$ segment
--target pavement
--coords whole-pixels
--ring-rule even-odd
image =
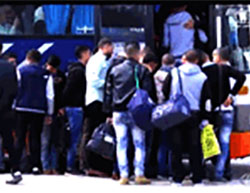
[[[143,185],[145,186],[136,185],[131,181],[131,185],[121,186],[118,182],[108,178],[89,177],[83,176],[79,176],[67,174],[63,176],[55,176],[41,175],[37,176],[31,175],[23,175],[23,181],[18,185],[9,185],[5,184],[5,181],[10,178],[9,174],[0,175],[0,192],[12,193],[35,193],[39,192],[46,193],[63,193],[65,192],[70,193],[75,192],[79,192],[96,193],[94,192],[102,193],[106,192],[111,193],[156,193],[180,192],[187,193],[198,193],[203,193],[207,192],[212,193],[214,191],[229,193],[227,192],[240,193],[250,192],[250,174],[248,180],[243,181],[239,179],[246,173],[250,173],[250,157],[247,157],[243,159],[238,159],[232,160],[233,181],[223,184],[216,184],[205,181],[201,184],[193,186],[181,186],[166,180],[153,180],[151,185]]]

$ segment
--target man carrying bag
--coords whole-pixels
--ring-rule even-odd
[[[191,166],[191,171],[193,175],[192,180],[193,183],[201,183],[203,174],[202,163],[202,155],[200,139],[200,132],[199,125],[202,120],[208,118],[211,110],[210,92],[207,83],[207,79],[204,73],[202,73],[198,65],[198,55],[195,50],[191,50],[186,53],[182,59],[184,64],[178,68],[173,69],[164,82],[163,91],[164,94],[167,100],[168,99],[173,97],[179,92],[180,86],[179,78],[181,78],[181,82],[183,90],[182,92],[184,97],[186,98],[190,106],[191,113],[191,117],[186,120],[180,124],[175,126],[171,128],[172,150],[172,157],[173,178],[174,182],[178,183],[182,183],[185,177],[185,174],[182,162],[182,158],[184,143],[183,141],[187,141],[188,144],[184,144],[188,147],[189,159]],[[178,69],[180,74],[178,76]]]
[[[140,56],[140,49],[138,43],[130,43],[125,46],[125,50],[127,58],[124,62],[112,68],[112,69],[107,78],[107,84],[105,92],[109,99],[109,105],[104,105],[107,107],[112,107],[111,111],[113,112],[113,123],[116,135],[117,141],[117,153],[118,165],[121,177],[120,184],[129,184],[129,165],[128,160],[127,153],[129,142],[129,132],[131,132],[135,149],[135,160],[134,164],[135,168],[135,182],[138,184],[148,184],[151,182],[144,177],[145,150],[145,130],[143,130],[137,126],[133,117],[127,106],[134,94],[136,90],[135,72],[134,70],[138,67],[138,73],[140,88],[145,89],[152,98],[151,94],[156,92],[153,92],[153,81],[152,77],[147,69],[138,63]]]

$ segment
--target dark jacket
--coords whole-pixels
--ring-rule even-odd
[[[14,66],[10,64],[4,60],[0,59],[0,114],[10,110],[14,99],[17,93],[17,79],[15,70]]]
[[[112,95],[105,94],[107,93],[105,92],[107,87],[108,78],[112,69],[119,64],[123,63],[126,59],[125,57],[120,56],[116,56],[110,59],[110,66],[108,70],[107,71],[104,88],[104,94],[103,111],[108,114],[110,114],[107,116],[112,117],[112,112],[110,110],[113,108],[109,105],[112,105],[111,99],[112,101]]]
[[[64,106],[69,107],[84,107],[85,102],[86,84],[85,68],[80,62],[76,62],[76,63],[71,64],[68,69],[68,75],[65,88],[64,87],[63,96]]]
[[[213,109],[224,103],[224,102],[230,94],[234,95],[235,96],[239,91],[243,85],[246,78],[244,74],[242,72],[238,71],[227,65],[223,65],[219,66],[215,64],[212,64],[208,66],[203,68],[202,67],[203,72],[207,75],[209,84],[212,92],[211,91],[212,97],[212,103]],[[236,81],[233,88],[231,90],[230,83],[230,77],[235,79]],[[221,78],[219,78],[219,68],[221,68]]]
[[[105,92],[105,94],[110,99],[104,102],[110,104],[105,104],[105,108],[110,107],[110,108],[105,110],[106,112],[119,111],[126,111],[127,109],[127,105],[132,97],[136,90],[135,73],[134,71],[136,66],[138,67],[138,74],[140,82],[140,88],[146,90],[154,101],[156,101],[156,93],[152,76],[151,76],[149,71],[144,67],[136,62],[135,60],[131,59],[126,59],[124,62],[112,68],[112,69],[107,78],[107,84]]]
[[[58,70],[56,74],[53,75],[54,91],[55,96],[54,99],[54,113],[57,114],[58,110],[63,107],[63,92],[66,82],[66,78],[64,74],[64,73],[59,70]]]
[[[30,64],[19,69],[20,74],[21,78],[18,82],[18,90],[16,100],[16,104],[15,108],[17,111],[21,111],[39,113],[45,114],[48,110],[47,97],[47,85],[49,78],[50,73],[41,67],[35,64]]]

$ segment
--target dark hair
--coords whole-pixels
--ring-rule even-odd
[[[140,51],[140,47],[138,42],[129,42],[131,43],[127,43],[125,46],[125,52],[128,56],[129,57],[135,54]]]
[[[98,48],[102,48],[104,46],[108,44],[108,45],[112,45],[112,41],[108,38],[105,37],[101,39],[98,43]]]
[[[41,56],[40,52],[34,49],[31,49],[31,50],[27,52],[26,57],[33,61],[34,62],[38,62],[39,63],[41,59],[42,56]]]
[[[217,50],[218,54],[222,60],[229,61],[230,59],[230,51],[229,47],[221,47],[223,48],[218,48]]]
[[[53,55],[49,56],[49,58],[47,59],[47,63],[55,68],[58,68],[60,65],[61,61],[59,57],[55,55]]]
[[[6,59],[11,58],[13,58],[17,59],[17,55],[15,53],[11,52],[7,53],[4,55],[5,60]]]
[[[207,58],[208,56],[209,58],[208,54],[203,51],[199,49],[196,49],[196,51],[198,55],[198,61],[199,59],[198,64],[200,66],[201,66],[206,62]]]
[[[185,53],[186,59],[188,62],[193,63],[194,63],[198,60],[199,62],[199,56],[197,52],[198,51],[191,49],[193,50],[190,50]]]
[[[79,60],[81,58],[81,54],[85,52],[90,50],[90,48],[86,46],[77,46],[75,50],[75,55]]]
[[[147,64],[151,62],[158,63],[158,59],[156,55],[154,53],[150,52],[146,54],[143,59],[143,63]]]
[[[173,55],[169,54],[164,54],[162,57],[162,61],[164,62],[161,62],[165,65],[171,65],[175,63],[175,59]]]

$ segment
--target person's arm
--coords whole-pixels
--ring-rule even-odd
[[[103,110],[105,113],[109,114],[109,117],[112,117],[112,104],[113,98],[111,97],[113,97],[112,93],[113,85],[113,78],[112,69],[109,69],[108,73],[107,74],[105,86],[104,93]]]
[[[163,46],[167,48],[170,47],[170,42],[169,38],[170,36],[170,32],[169,28],[170,28],[167,23],[167,20],[164,24],[163,31]]]
[[[48,81],[47,80],[46,90],[47,106],[48,104],[47,111],[48,115],[52,115],[54,112],[54,91],[53,78],[50,74]]]
[[[141,84],[142,89],[146,90],[148,93],[151,99],[156,103],[157,101],[156,89],[152,73],[150,73],[148,69],[144,68],[143,70],[145,70],[143,74],[143,76],[140,82]]]
[[[204,119],[209,120],[211,119],[212,106],[211,97],[212,96],[211,93],[210,87],[208,81],[209,80],[206,80],[203,85],[201,93],[200,102],[200,109],[201,113],[201,117],[204,121]]]
[[[237,94],[240,90],[244,83],[246,79],[246,75],[245,77],[244,73],[240,72],[241,71],[236,70],[233,68],[229,66],[224,66],[224,69],[227,69],[229,76],[230,77],[234,78],[236,81],[233,87],[230,92],[230,94],[234,95],[233,96],[237,95]]]
[[[171,73],[169,73],[164,81],[162,91],[166,100],[168,100],[170,96],[171,87],[172,77]]]

